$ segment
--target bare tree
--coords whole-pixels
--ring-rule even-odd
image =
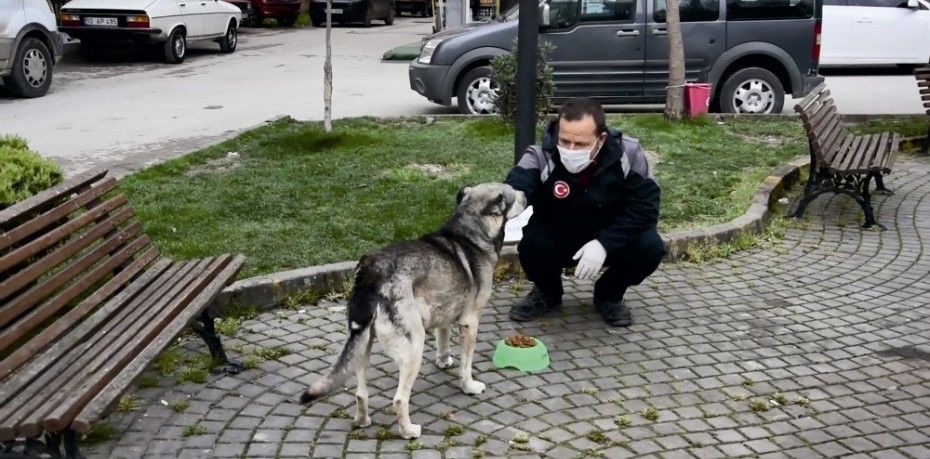
[[[666,0],[666,23],[669,51],[669,82],[667,93],[665,112],[665,118],[669,120],[678,121],[684,117],[684,107],[683,94],[685,82],[685,65],[683,43],[680,23],[679,0]]]
[[[332,84],[333,76],[332,67],[331,50],[332,0],[327,0],[326,5],[326,24],[325,47],[324,74],[324,128],[325,132],[332,132]]]

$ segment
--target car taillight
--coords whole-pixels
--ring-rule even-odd
[[[150,24],[149,16],[144,15],[139,16],[128,16],[126,20],[127,22],[127,26],[131,28],[149,28]]]
[[[814,61],[819,61],[820,56],[821,52],[822,30],[822,24],[821,20],[817,20],[815,24],[814,33],[814,42],[812,50],[812,57]]]
[[[79,15],[73,14],[62,13],[60,16],[60,21],[62,26],[78,26],[81,24]]]

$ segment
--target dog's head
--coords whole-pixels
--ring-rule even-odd
[[[525,210],[527,203],[525,194],[506,184],[493,182],[460,188],[457,197],[457,210],[477,215],[492,217],[499,217],[505,220],[513,218],[519,215]]]

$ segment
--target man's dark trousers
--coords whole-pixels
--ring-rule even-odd
[[[561,273],[564,268],[578,264],[572,257],[581,247],[595,237],[591,235],[581,235],[560,231],[551,226],[530,222],[523,230],[523,235],[518,247],[520,261],[527,278],[535,284],[545,295],[548,299],[561,299],[563,292]],[[605,301],[620,302],[627,288],[632,285],[638,285],[656,270],[665,254],[664,245],[656,229],[652,228],[641,233],[627,245],[607,255],[604,265],[607,269],[595,283],[594,298],[596,303]]]

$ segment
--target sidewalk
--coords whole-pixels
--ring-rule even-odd
[[[482,322],[476,357],[476,378],[488,384],[486,392],[474,397],[461,394],[455,377],[433,365],[434,342],[427,341],[427,354],[411,398],[412,421],[424,425],[419,442],[378,438],[381,426],[396,432],[396,422],[389,410],[397,378],[395,366],[375,347],[369,374],[373,426],[354,431],[347,416],[354,414],[354,387],[306,409],[289,401],[328,367],[341,348],[345,335],[344,304],[324,302],[303,312],[280,310],[247,322],[231,346],[287,346],[293,353],[234,377],[213,375],[205,385],[190,384],[136,391],[147,403],[136,412],[112,414],[108,420],[121,432],[111,442],[83,449],[89,457],[244,457],[462,458],[499,456],[572,458],[584,455],[607,457],[713,458],[742,456],[811,458],[843,456],[930,458],[930,255],[922,252],[930,233],[930,162],[901,158],[888,182],[896,195],[876,197],[876,212],[889,231],[862,231],[855,223],[860,209],[846,198],[823,197],[808,210],[809,228],[790,230],[788,238],[772,250],[755,250],[703,265],[669,264],[627,295],[636,323],[625,330],[606,327],[590,306],[590,284],[567,280],[565,312],[521,328],[506,316],[512,303],[530,289],[526,283],[500,285]],[[546,372],[532,375],[490,368],[495,342],[517,331],[541,338],[549,348],[552,364]],[[180,415],[159,403],[190,396],[190,409]],[[182,438],[184,426],[204,425],[206,434]],[[203,353],[202,342],[192,340],[186,346]],[[654,421],[643,413],[654,407]],[[512,441],[524,433],[529,441]],[[448,426],[462,426],[460,435]]]

